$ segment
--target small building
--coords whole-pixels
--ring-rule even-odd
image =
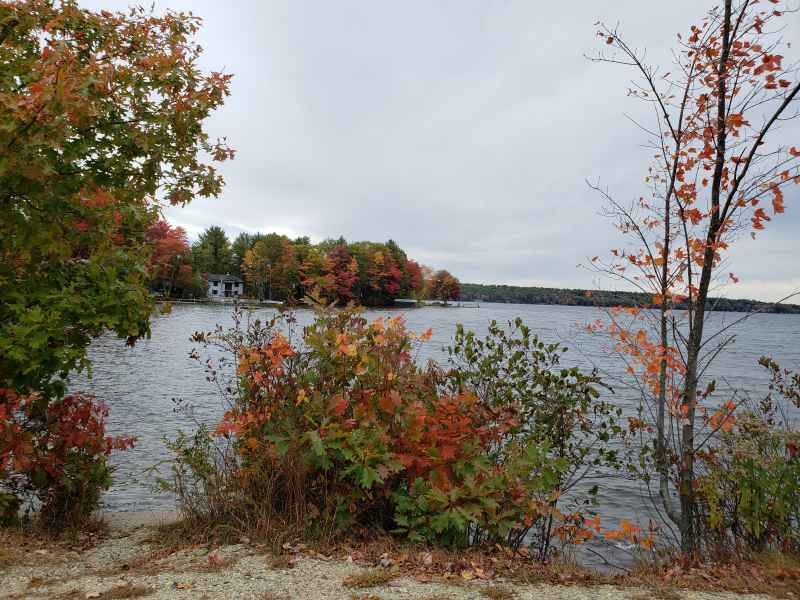
[[[242,279],[236,276],[228,274],[217,274],[207,273],[208,293],[208,297],[213,300],[220,300],[226,298],[234,298],[242,295],[244,283]]]

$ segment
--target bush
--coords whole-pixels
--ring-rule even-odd
[[[47,404],[36,394],[20,395],[11,390],[0,390],[0,491],[0,510],[5,521],[11,522],[22,503],[30,503],[34,501],[38,504],[40,521],[45,527],[56,530],[79,526],[98,506],[101,493],[110,486],[112,470],[106,461],[112,450],[131,448],[134,442],[133,438],[115,438],[105,435],[106,406],[89,395],[73,394]]]
[[[791,408],[800,408],[800,375],[781,369],[772,359],[762,358],[759,363],[771,373],[770,393],[755,406],[741,408],[730,422],[731,426],[720,429],[713,445],[699,456],[704,471],[697,479],[699,529],[716,549],[729,552],[776,550],[800,553],[800,460],[797,450],[800,445],[800,434],[795,428],[797,423],[789,415]]]
[[[471,390],[495,409],[515,407],[519,415],[519,424],[508,431],[498,449],[497,462],[523,474],[527,472],[541,473],[545,476],[549,496],[538,489],[539,503],[545,502],[552,510],[540,511],[541,517],[519,532],[522,537],[532,537],[532,548],[542,561],[548,556],[554,536],[579,538],[587,532],[574,529],[574,523],[583,521],[578,516],[596,503],[597,486],[585,485],[585,480],[603,468],[617,469],[621,465],[612,441],[623,433],[618,423],[622,411],[599,396],[604,385],[596,371],[586,374],[576,367],[566,368],[561,365],[561,358],[568,349],[556,343],[546,344],[535,335],[518,317],[504,329],[492,320],[486,337],[482,339],[458,325],[453,345],[447,349],[451,368],[448,374],[448,385],[453,391]],[[566,513],[557,510],[560,503],[569,507]]]
[[[368,322],[359,311],[320,308],[313,324],[304,328],[301,339],[294,340],[292,316],[282,314],[263,324],[257,321],[243,325],[239,313],[235,329],[195,335],[197,342],[225,350],[234,357],[235,375],[228,381],[220,364],[209,363],[209,376],[225,394],[229,408],[210,439],[202,429],[193,437],[182,436],[170,444],[176,455],[173,486],[187,516],[198,521],[234,519],[256,526],[274,518],[319,532],[325,527],[338,530],[354,525],[393,531],[415,540],[458,546],[498,541],[519,548],[533,525],[548,522],[550,528],[564,516],[556,510],[557,499],[573,468],[563,448],[555,448],[536,423],[526,422],[531,405],[516,397],[499,402],[480,388],[431,362],[423,368],[414,361],[418,346],[431,335],[408,332],[401,317]],[[553,377],[550,393],[571,378],[580,380],[575,387],[588,395],[586,407],[594,399],[590,382],[569,371]],[[580,414],[582,421],[567,424],[565,412],[558,426],[589,429],[590,414]]]

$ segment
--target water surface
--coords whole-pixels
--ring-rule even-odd
[[[177,429],[191,431],[191,425],[183,415],[173,411],[173,398],[183,398],[195,407],[196,417],[215,425],[223,411],[222,401],[215,387],[206,381],[203,365],[188,356],[197,345],[189,340],[193,332],[211,330],[218,324],[232,326],[232,306],[220,304],[202,305],[176,304],[171,313],[153,319],[151,339],[139,341],[133,349],[124,345],[124,341],[108,335],[95,340],[88,351],[93,364],[92,378],[81,375],[74,378],[71,388],[91,391],[110,406],[109,427],[112,433],[138,436],[135,450],[116,454],[113,460],[118,469],[116,482],[104,499],[109,510],[161,510],[174,508],[173,498],[152,492],[153,477],[146,473],[146,468],[170,458],[161,439],[175,436]],[[422,308],[370,310],[367,316],[404,314],[410,330],[421,332],[431,327],[433,336],[423,347],[419,358],[444,360],[443,348],[451,342],[457,322],[483,335],[492,319],[502,323],[521,317],[543,340],[561,342],[571,347],[563,361],[565,365],[597,366],[607,373],[610,381],[623,376],[623,368],[618,359],[606,352],[607,339],[588,334],[579,327],[605,314],[596,308],[540,305],[482,304],[478,307]],[[756,364],[760,355],[769,354],[787,368],[800,368],[800,315],[755,314],[735,326],[736,340],[714,364],[708,375],[717,378],[721,385],[762,395],[768,378],[765,370]],[[622,478],[604,478],[601,485],[599,512],[605,523],[612,524],[622,517],[644,524],[653,516],[646,492],[639,484]],[[627,412],[636,408],[637,402],[634,393],[616,384],[614,398]],[[708,327],[713,331],[742,318],[739,313],[714,313]],[[311,311],[301,310],[297,312],[298,326],[308,323],[312,317]],[[274,312],[268,308],[253,311],[253,317],[267,318]]]

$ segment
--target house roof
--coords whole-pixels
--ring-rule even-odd
[[[207,273],[207,281],[220,281],[223,283],[231,282],[232,283],[243,283],[242,279],[234,275],[228,274],[221,274]]]

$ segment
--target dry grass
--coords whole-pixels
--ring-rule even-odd
[[[487,587],[480,590],[481,595],[491,600],[513,600],[516,598],[516,594],[509,586],[490,586],[492,587]]]
[[[661,583],[663,584],[655,584],[651,587],[633,596],[634,600],[683,600],[684,596],[678,589],[671,585]]]
[[[106,523],[101,519],[92,519],[87,521],[80,530],[71,529],[59,534],[54,534],[31,521],[25,521],[21,524],[8,527],[0,527],[0,571],[6,568],[17,566],[39,566],[60,564],[65,562],[64,553],[72,551],[82,552],[100,544],[108,537],[109,529]]]
[[[763,594],[776,598],[788,600],[800,600],[800,557],[775,553],[760,555],[750,559],[729,559],[725,562],[713,562],[684,565],[677,563],[664,565],[660,567],[644,564],[634,572],[619,580],[620,585],[643,588],[647,591],[640,594],[639,598],[652,597],[667,600],[683,598],[679,590],[690,590],[716,592],[730,592],[740,594]]]
[[[115,587],[101,594],[100,598],[103,600],[118,600],[144,597],[153,594],[156,590],[145,586],[129,584],[128,584]]]
[[[281,553],[279,554],[271,555],[266,561],[267,567],[274,570],[286,570],[294,567],[296,560],[292,557],[286,554]]]
[[[155,593],[154,589],[138,585],[129,584],[118,586],[101,593],[96,597],[100,600],[120,600],[145,597]],[[56,600],[83,600],[86,596],[86,592],[78,589],[72,589],[50,597]]]
[[[399,573],[398,569],[390,569],[376,568],[346,577],[343,582],[343,585],[348,588],[367,588],[378,587],[386,584],[398,577]]]
[[[63,562],[61,555],[65,549],[62,541],[40,532],[18,527],[0,528],[0,570],[14,566],[36,566],[50,564],[57,564]]]
[[[79,599],[83,600],[85,597],[85,593],[78,589],[72,589],[52,596],[50,597],[54,600],[77,600]]]

